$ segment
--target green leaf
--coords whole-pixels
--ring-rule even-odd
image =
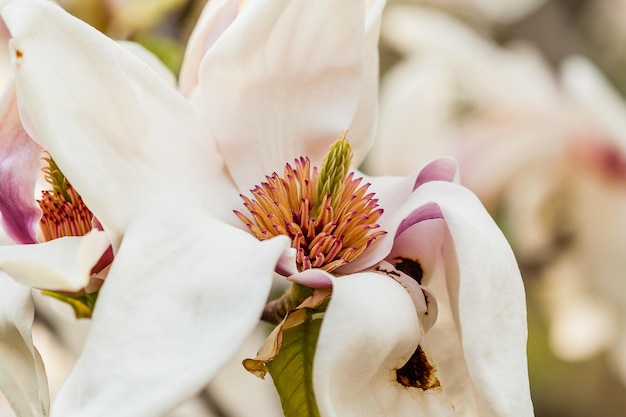
[[[282,344],[278,356],[267,364],[268,369],[280,397],[285,417],[319,417],[313,389],[312,374],[313,361],[319,332],[322,321],[323,314],[307,310],[306,316],[301,324],[284,330],[282,337]]]

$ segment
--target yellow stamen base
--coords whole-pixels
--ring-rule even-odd
[[[295,167],[287,164],[282,178],[276,173],[266,177],[266,181],[252,189],[253,199],[243,196],[244,205],[253,219],[235,210],[238,217],[258,239],[262,240],[281,235],[289,236],[297,253],[297,263],[300,271],[312,268],[320,268],[329,272],[356,259],[374,240],[387,233],[376,229],[380,226],[376,223],[383,211],[379,208],[373,193],[367,193],[370,184],[361,185],[362,178],[354,179],[354,173],[348,174],[343,181],[340,197],[328,195],[322,196],[322,201],[317,201],[318,173],[317,168],[311,168],[309,158],[300,158],[295,161]],[[331,204],[331,200],[336,200],[336,204]]]

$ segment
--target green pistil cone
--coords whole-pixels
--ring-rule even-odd
[[[328,152],[323,161],[319,172],[316,196],[316,208],[318,208],[326,195],[331,195],[331,207],[336,208],[342,192],[345,178],[348,176],[353,154],[351,147],[347,139],[347,131],[344,131],[330,147]]]
[[[44,172],[46,181],[52,186],[54,192],[60,193],[67,202],[73,201],[68,193],[69,184],[66,178],[52,158],[50,156],[42,158],[49,164],[41,170]]]

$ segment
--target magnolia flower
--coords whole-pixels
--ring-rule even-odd
[[[551,322],[549,340],[554,352],[565,360],[584,360],[607,349],[623,379],[625,358],[623,328],[624,318],[623,279],[620,250],[624,233],[617,220],[624,207],[623,183],[626,134],[624,102],[589,61],[580,57],[569,57],[556,74],[531,47],[518,43],[506,48],[498,46],[451,18],[424,8],[398,8],[388,10],[383,26],[384,37],[404,54],[404,59],[390,71],[382,86],[379,137],[374,147],[380,158],[369,160],[367,167],[373,173],[406,174],[436,153],[445,152],[458,156],[463,184],[476,192],[493,214],[501,219],[504,230],[522,264],[541,267],[542,295]]]
[[[222,1],[209,3],[190,42],[180,82],[182,94],[145,62],[45,1],[13,1],[1,10],[12,35],[12,50],[20,110],[27,129],[45,147],[102,224],[116,256],[100,294],[85,349],[52,407],[52,415],[160,415],[209,381],[255,325],[267,299],[274,270],[296,282],[325,287],[332,283],[332,296],[319,335],[312,379],[321,416],[438,413],[463,415],[532,416],[526,368],[524,292],[511,249],[474,195],[456,183],[456,166],[451,160],[436,160],[407,178],[360,178],[358,171],[348,175],[345,164],[331,163],[315,171],[338,134],[347,129],[356,165],[362,160],[372,138],[376,100],[378,26],[383,1],[312,2],[255,0],[246,2]],[[313,179],[331,176],[334,180],[317,188]],[[277,203],[263,197],[273,192]]]

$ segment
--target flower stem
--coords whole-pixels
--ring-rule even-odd
[[[283,320],[288,312],[295,310],[300,303],[312,293],[312,289],[299,284],[292,284],[281,297],[270,301],[266,304],[261,317],[262,320],[271,324],[277,325]]]

